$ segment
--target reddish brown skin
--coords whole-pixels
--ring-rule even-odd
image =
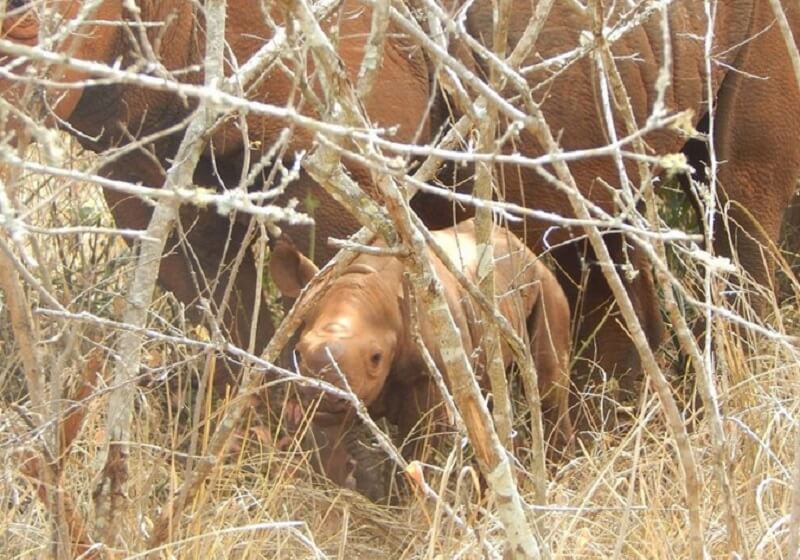
[[[728,72],[725,65],[714,64],[712,80],[718,106],[715,130],[721,192],[740,228],[717,232],[717,251],[737,256],[755,278],[766,285],[771,278],[771,268],[763,264],[755,242],[742,233],[746,231],[758,241],[775,241],[800,168],[800,145],[795,138],[800,125],[800,95],[784,43],[767,2],[734,0],[718,4],[715,54],[739,72]],[[91,150],[106,152],[130,142],[125,130],[136,136],[151,134],[185,120],[192,107],[173,95],[126,86],[100,86],[47,94],[56,114],[85,135],[80,141]],[[426,142],[446,111],[442,102],[433,103],[433,120],[427,112],[431,91],[428,66],[418,49],[407,49],[407,41],[393,33],[387,45],[387,55],[366,108],[372,121],[400,127],[396,140]],[[583,59],[554,76],[541,72],[526,77],[563,149],[590,148],[607,143],[592,60]],[[192,279],[198,268],[211,276],[233,257],[224,254],[224,238],[231,233],[230,254],[244,242],[244,227],[216,214],[187,209],[183,216],[189,244],[198,255],[194,261],[177,249],[162,261],[161,283],[188,304],[199,295]],[[678,0],[669,6],[674,72],[665,100],[670,109],[693,109],[698,122],[706,108],[701,41],[705,21],[700,1]],[[169,21],[167,29],[151,28],[148,32],[165,67],[172,70],[201,62],[203,54],[203,19],[188,0],[139,0],[143,21]],[[659,22],[654,16],[613,46],[638,123],[643,125],[655,97],[654,86],[662,52]],[[559,278],[575,310],[581,310],[579,339],[585,340],[609,310],[610,290],[589,256],[589,277],[584,303],[578,307],[575,280],[581,276],[580,250],[573,244],[553,251],[560,264]],[[195,182],[216,188],[236,186],[241,170],[245,146],[233,120],[216,129],[212,146],[197,169]],[[136,150],[105,165],[104,174],[158,188],[182,134],[176,133],[151,144],[153,159]],[[590,15],[573,13],[570,2],[557,2],[527,64],[570,50],[579,44],[578,29],[591,29]],[[73,37],[69,46],[75,57],[109,63],[120,58],[124,67],[135,62],[131,36],[116,27],[105,25],[78,29],[83,41]],[[500,168],[505,198],[541,209],[571,215],[567,202],[531,169]],[[260,1],[242,0],[229,6],[227,33],[230,48],[241,64],[270,36],[270,29],[259,21]],[[639,371],[638,358],[618,319],[607,320],[588,346],[590,356],[609,372]],[[640,274],[626,286],[652,345],[663,337],[653,280],[645,258],[634,248],[626,252]],[[324,241],[330,235],[340,237],[356,229],[358,223],[320,193],[320,189],[304,176],[290,189],[301,198],[310,190],[325,201],[316,216],[316,258],[320,263],[331,255]],[[350,18],[360,6],[357,0],[345,0],[342,12],[333,16],[341,25],[340,53],[350,78],[356,74],[371,16],[367,9]],[[618,184],[614,164],[606,158],[593,158],[569,165],[582,192],[608,212],[615,212],[612,195],[602,184]],[[255,266],[248,251],[235,284],[236,288],[226,322],[235,342],[246,342],[254,300]],[[249,94],[251,98],[280,105],[301,97],[290,80],[274,69]],[[141,202],[108,192],[107,198],[120,227],[145,228],[150,212]],[[431,228],[451,225],[454,214],[448,202],[417,197],[414,204]],[[468,13],[466,27],[475,37],[491,37],[491,3],[479,0]],[[250,115],[248,121],[251,139],[270,147],[285,122]],[[655,154],[680,150],[686,140],[673,131],[659,131],[646,139]],[[542,251],[542,233],[549,224],[528,220],[514,229],[537,253]],[[508,43],[513,46],[527,22],[533,3],[517,0]],[[118,0],[102,2],[93,19],[123,21],[131,19]],[[36,40],[28,24],[7,20],[2,29],[8,37],[29,44]],[[524,131],[512,149],[527,155],[539,155],[543,149]],[[288,152],[311,148],[311,134],[298,129]],[[800,35],[800,15],[795,2],[783,3],[795,35]],[[264,315],[259,320],[256,351],[263,346],[273,329]],[[606,235],[614,259],[625,261],[619,234]],[[77,0],[52,3],[68,18],[76,12]],[[559,228],[547,238],[554,243],[582,233]],[[84,77],[78,71],[53,68],[63,80],[74,81]],[[372,180],[363,170],[353,168],[354,177],[368,189]],[[185,82],[200,83],[202,73],[183,74]],[[20,97],[20,89],[4,87],[6,97]],[[277,2],[271,14],[278,23],[284,20]],[[468,65],[483,72],[483,60],[467,60]],[[219,298],[222,287],[201,289]],[[296,240],[308,239],[308,233],[292,231]],[[612,14],[608,24],[617,22],[621,14]],[[256,160],[261,149],[250,143]],[[464,55],[464,49],[454,45],[452,51]],[[301,109],[313,114],[307,102]],[[628,168],[635,181],[636,168]]]
[[[362,254],[334,281],[308,313],[296,347],[297,360],[303,373],[345,389],[342,377],[375,419],[385,417],[399,428],[401,438],[407,437],[424,419],[444,425],[448,424],[439,392],[412,337],[412,320],[403,286],[404,263],[399,258]],[[572,439],[572,426],[568,410],[570,333],[570,307],[559,284],[547,267],[508,230],[497,226],[492,237],[495,260],[495,280],[499,310],[523,340],[528,337],[537,372],[544,413],[554,449],[562,453]],[[485,391],[490,388],[481,351],[484,321],[478,308],[453,275],[431,252],[428,256],[442,282],[444,294],[462,338],[462,344]],[[313,264],[284,240],[278,240],[270,265],[279,289],[294,297],[316,271]],[[479,257],[472,219],[433,234],[451,260],[461,264],[465,276],[476,282]],[[352,407],[341,399],[325,394],[316,411],[317,426],[342,426],[342,433],[352,420]],[[438,343],[439,336],[425,313],[419,313],[420,335],[441,373],[446,371]],[[320,395],[315,389],[298,388],[300,404],[289,403],[287,425],[297,424],[299,408],[308,410]],[[333,453],[327,474],[340,483],[353,472],[340,469],[349,462]],[[501,345],[506,369],[514,362],[511,351],[505,344]]]
[[[84,134],[78,141],[91,150],[108,153],[129,143],[128,133],[139,137],[154,134],[187,118],[197,103],[186,104],[175,95],[128,86],[106,86],[51,92],[48,98],[56,116]],[[201,211],[187,207],[181,211],[190,251],[185,250],[174,235],[160,269],[160,284],[188,304],[196,301],[199,293],[220,302],[229,275],[218,271],[228,269],[245,238],[245,221],[219,216],[213,209]],[[406,43],[399,42],[388,47],[384,63],[366,107],[378,124],[399,125],[397,139],[408,143],[420,132],[427,138],[426,108],[429,94],[426,67],[418,52],[408,52]],[[147,31],[165,68],[177,70],[203,62],[202,18],[191,2],[143,0],[138,3],[143,21],[169,22],[165,28]],[[194,177],[195,184],[216,188],[236,185],[240,178],[245,144],[235,122],[228,121],[213,134],[213,146],[200,161]],[[155,159],[138,150],[121,155],[103,167],[101,175],[158,188],[164,183],[164,171],[178,146],[182,133],[176,133],[151,144]],[[287,201],[293,197],[303,200],[310,193],[321,203],[315,214],[318,224],[314,242],[320,262],[329,259],[334,252],[325,245],[328,236],[345,237],[355,231],[359,224],[303,173],[280,200]],[[75,58],[111,63],[121,57],[123,67],[135,63],[133,40],[116,26],[80,27],[79,32],[88,38],[73,41],[68,45]],[[228,10],[226,37],[240,64],[248,59],[272,33],[259,17],[261,1],[243,0]],[[256,266],[248,249],[243,259],[224,321],[234,342],[246,346],[249,335],[256,282]],[[361,49],[370,25],[369,17],[351,17],[358,4],[349,0],[330,19],[340,22],[341,52],[350,62],[346,68],[353,78],[359,67]],[[136,199],[107,189],[105,196],[120,228],[145,229],[152,210]],[[279,105],[300,96],[295,85],[279,70],[265,75],[250,93],[250,98]],[[249,115],[248,120],[250,145],[271,146],[287,123]],[[37,29],[35,18],[8,18],[3,27],[6,37],[31,45]],[[132,17],[117,0],[109,0],[101,4],[91,19],[126,22]],[[260,313],[255,351],[261,351],[274,329],[266,312]],[[287,151],[288,155],[311,146],[311,133],[297,129]],[[69,18],[77,11],[80,1],[49,2]],[[3,95],[12,99],[24,96],[23,88],[2,84]],[[308,229],[287,228],[306,248],[310,243]],[[56,68],[64,80],[73,82],[86,77],[82,73]],[[188,83],[202,83],[203,73],[184,73],[181,79]],[[215,285],[197,287],[202,272],[212,280],[220,275]],[[355,177],[363,182],[368,180],[364,170],[354,170]],[[399,80],[412,90],[409,94],[395,85]],[[277,6],[272,15],[279,23],[283,18]],[[260,149],[253,149],[253,161],[259,160]],[[383,110],[390,120],[380,117]],[[259,183],[250,190],[263,188]]]

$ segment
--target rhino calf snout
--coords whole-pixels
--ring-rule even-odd
[[[339,387],[343,385],[340,374],[341,368],[340,362],[346,351],[345,343],[337,340],[307,340],[312,337],[304,337],[297,349],[298,364],[302,373],[309,376],[324,380]]]
[[[352,408],[347,400],[333,395],[327,395],[322,391],[313,389],[307,393],[288,400],[284,406],[283,413],[283,418],[287,431],[293,433],[298,431],[306,419],[311,420],[316,424],[323,426],[330,426],[342,424],[347,417]]]
[[[296,391],[299,401],[303,404],[305,408],[316,407],[321,411],[330,412],[342,412],[348,409],[350,405],[348,399],[327,392],[323,389],[307,386],[300,386]],[[317,406],[317,401],[320,401]]]
[[[323,425],[332,425],[342,423],[352,408],[347,399],[328,394],[321,390],[311,387],[296,387],[295,395],[287,400],[283,412],[283,417],[287,430],[296,433],[309,413],[313,413],[312,420],[316,423]]]

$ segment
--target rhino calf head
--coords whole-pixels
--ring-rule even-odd
[[[369,408],[380,396],[403,341],[401,334],[401,314],[396,285],[388,278],[368,265],[356,264],[346,269],[328,288],[305,319],[305,325],[295,348],[295,354],[299,371],[305,376],[322,380],[344,390],[348,388]],[[276,284],[283,294],[289,297],[297,297],[302,289],[317,271],[316,266],[292,246],[285,237],[275,242],[270,262],[271,271]],[[314,387],[303,386],[296,388],[300,403],[289,403],[291,421],[302,411],[295,408],[299,404],[305,410],[315,400],[320,399],[315,415],[315,421],[332,422],[351,408],[346,399],[323,393]]]

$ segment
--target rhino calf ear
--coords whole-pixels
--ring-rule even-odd
[[[301,291],[317,273],[318,269],[315,264],[298,250],[291,240],[285,237],[281,237],[272,244],[269,266],[274,281],[279,290],[284,296],[292,298],[298,297]]]

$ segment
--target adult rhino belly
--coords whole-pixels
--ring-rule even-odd
[[[533,99],[540,106],[545,119],[560,148],[565,151],[595,149],[609,144],[612,140],[604,112],[597,64],[591,53],[578,57],[566,57],[592,38],[590,13],[577,11],[572,3],[555,3],[532,52],[522,64],[523,68],[537,68],[524,74]],[[670,6],[668,22],[670,37],[670,84],[664,93],[664,105],[669,112],[690,110],[696,125],[706,111],[708,91],[705,78],[704,45],[706,22],[702,2],[675,2]],[[642,25],[634,27],[613,43],[612,52],[638,127],[645,127],[658,98],[657,82],[665,57],[660,11],[652,11]],[[565,195],[545,180],[533,169],[507,165],[501,171],[501,183],[506,200],[560,215],[571,215],[570,205]],[[734,59],[740,44],[750,31],[749,22],[752,1],[723,3],[717,13],[712,72],[712,91],[721,82],[727,67]],[[615,213],[615,188],[620,185],[619,173],[611,157],[596,156],[569,163],[569,167],[579,189],[605,212]],[[680,152],[687,137],[676,129],[662,128],[645,135],[646,144],[654,155]],[[515,2],[509,38],[508,52],[514,48],[525,30],[532,9],[528,2]],[[491,37],[491,6],[477,3],[469,15],[470,32],[477,37]],[[524,131],[516,144],[507,146],[507,151],[535,157],[547,152],[531,133]],[[551,223],[529,220],[523,233],[536,239],[551,227]],[[622,114],[611,103],[616,137],[622,138],[630,134]],[[608,18],[607,29],[615,30],[630,18],[630,13],[612,13]],[[549,241],[557,242],[567,238],[568,230],[551,230]],[[634,182],[639,181],[636,165],[630,161],[626,166],[627,175]],[[563,65],[544,67],[542,61],[556,58],[567,60]],[[506,92],[508,98],[515,93],[510,86]]]

